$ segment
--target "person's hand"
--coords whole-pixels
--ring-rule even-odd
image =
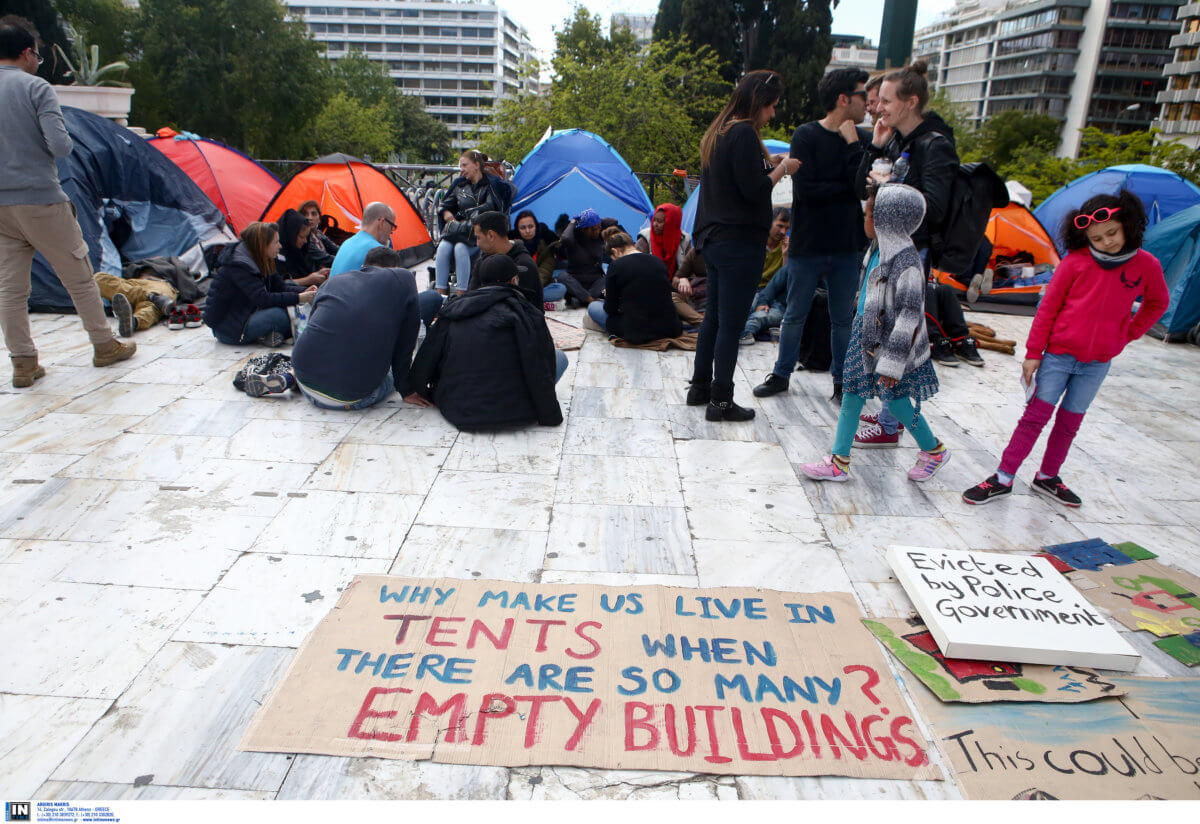
[[[786,257],[788,253],[788,248],[790,240],[790,235],[785,235],[782,241],[781,246],[781,252],[783,257]]]
[[[315,298],[317,291],[317,286],[310,286],[309,288],[299,294],[299,302],[304,303],[312,303]]]
[[[454,221],[455,217],[453,213],[448,210],[444,210],[443,214],[443,218],[448,222]]]
[[[423,408],[432,408],[433,404],[417,393],[413,392],[403,398],[404,402]]]
[[[770,161],[773,165],[777,165],[782,162],[788,156],[782,153],[777,153],[770,156]]]
[[[855,123],[851,120],[847,119],[840,124],[838,132],[848,144],[853,144],[859,141],[859,135]]]
[[[304,284],[309,286],[316,285],[318,286],[324,283],[328,278],[330,271],[329,267],[323,267],[323,268],[311,273],[308,277],[304,279]]]
[[[797,158],[787,157],[782,160],[785,175],[793,175],[800,167],[801,163]]]
[[[1041,359],[1029,358],[1023,361],[1022,368],[1022,377],[1027,385],[1031,384],[1035,375],[1041,364]]]
[[[872,143],[877,148],[883,148],[891,138],[892,132],[892,128],[884,124],[881,120],[877,120],[873,127],[873,136]]]
[[[890,389],[895,387],[898,383],[897,379],[887,376],[879,375],[878,379],[880,386],[885,389]]]
[[[686,297],[692,295],[692,287],[689,278],[679,278],[677,281],[676,291],[680,294]]]

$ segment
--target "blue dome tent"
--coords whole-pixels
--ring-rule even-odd
[[[512,206],[512,215],[526,209],[532,210],[539,220],[552,226],[558,214],[565,213],[573,217],[587,207],[593,209],[603,217],[615,218],[630,231],[636,231],[654,210],[643,187],[628,165],[610,144],[597,135],[577,128],[552,132],[545,136],[522,161],[515,171],[513,180],[518,192]]]
[[[168,158],[129,130],[95,114],[64,105],[62,111],[74,148],[69,157],[57,160],[59,181],[74,206],[94,271],[121,274],[123,262],[159,256],[178,256],[194,271],[206,274],[202,246],[236,239],[218,208],[191,179]],[[28,303],[31,311],[75,312],[68,294],[48,262],[39,254],[34,257],[31,272],[32,287]]]
[[[1100,194],[1115,194],[1124,187],[1143,200],[1150,227],[1192,206],[1200,204],[1200,188],[1178,175],[1162,168],[1141,164],[1114,166],[1085,175],[1054,192],[1034,210],[1034,214],[1056,240],[1060,253],[1065,251],[1060,238],[1062,221],[1069,212],[1080,207],[1087,199]]]
[[[698,203],[699,186],[697,186],[687,200],[683,208],[682,229],[690,235],[693,230]],[[791,184],[790,178],[784,177],[777,186],[772,198],[774,205],[785,205],[790,208],[792,201],[790,188]],[[767,138],[764,143],[771,154],[787,154],[790,150],[790,145],[782,141]],[[787,202],[779,202],[785,198]]]
[[[1162,265],[1170,297],[1170,306],[1151,332],[1172,342],[1184,339],[1189,330],[1200,324],[1200,204],[1177,213],[1151,227],[1145,235],[1143,247],[1157,258]]]

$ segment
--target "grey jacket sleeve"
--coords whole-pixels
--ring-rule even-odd
[[[34,84],[31,88],[32,101],[47,148],[56,159],[68,156],[73,148],[73,143],[68,133],[57,97],[50,84],[44,82]]]
[[[895,319],[891,332],[883,344],[875,369],[877,375],[893,378],[898,381],[903,378],[908,365],[915,337],[918,331],[918,324],[925,323],[925,280],[923,270],[910,266],[902,271],[895,281],[894,302]]]

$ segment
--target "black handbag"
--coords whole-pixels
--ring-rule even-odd
[[[441,240],[453,243],[461,243],[470,245],[473,240],[473,230],[472,223],[468,220],[455,220],[446,222],[441,235]]]

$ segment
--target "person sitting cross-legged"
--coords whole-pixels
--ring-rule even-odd
[[[478,287],[446,301],[415,358],[408,376],[412,390],[425,400],[433,402],[448,421],[464,431],[537,425],[556,426],[564,421],[555,391],[555,383],[567,366],[565,355],[556,350],[542,313],[533,307],[518,285],[518,268],[509,256],[492,255],[478,266]]]
[[[396,215],[392,207],[383,202],[373,202],[364,207],[360,230],[341,245],[330,267],[329,277],[333,277],[342,273],[359,269],[363,264],[367,253],[373,248],[386,245],[396,228]]]
[[[640,251],[628,234],[615,227],[603,230],[605,247],[613,261],[608,270],[604,300],[589,304],[584,326],[618,336],[634,346],[663,338],[676,338],[682,334],[682,322],[674,306],[666,264],[656,256]]]

